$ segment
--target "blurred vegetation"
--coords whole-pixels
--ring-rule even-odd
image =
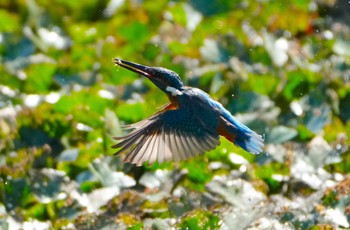
[[[182,229],[258,229],[327,229],[350,227],[350,38],[349,1],[321,0],[256,1],[246,0],[197,0],[181,1],[93,0],[76,1],[66,0],[2,0],[0,4],[0,229],[167,229],[171,227]],[[123,134],[121,126],[146,118],[167,102],[167,97],[148,81],[111,63],[114,56],[151,66],[161,66],[178,72],[186,84],[203,89],[220,102],[240,120],[259,133],[263,134],[266,141],[265,152],[255,157],[222,138],[220,146],[202,156],[179,163],[172,162],[140,167],[122,163],[111,147],[115,142],[111,137]]]

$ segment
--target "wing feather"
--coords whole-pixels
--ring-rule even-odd
[[[192,143],[193,146],[197,146],[195,147],[201,152],[205,152],[206,150],[206,148],[200,144],[199,139],[194,136],[190,136]]]
[[[141,143],[139,143],[139,146],[143,146],[142,147],[138,149],[136,147],[133,151],[133,155],[134,155],[131,162],[136,164],[138,165],[142,165],[142,160],[143,158],[148,156],[150,152],[151,146],[153,144],[152,141],[154,137],[154,135],[149,135],[151,136],[145,136],[146,139],[143,144]]]
[[[159,138],[159,148],[158,152],[157,157],[158,162],[160,163],[164,161],[164,157],[166,153],[166,147],[165,138],[165,134],[164,127],[161,127],[161,134]]]
[[[174,142],[176,147],[175,154],[179,156],[180,160],[182,160],[186,159],[186,156],[183,149],[181,145],[181,140],[179,132],[176,130],[175,129],[173,136],[173,140]]]
[[[192,138],[196,138],[193,136],[188,135],[187,137],[186,135],[186,141],[191,148],[191,151],[193,156],[197,156],[205,152],[202,150],[204,149],[198,148],[198,146],[194,144]]]
[[[151,153],[148,158],[148,164],[151,164],[156,160],[159,147],[159,137],[157,133],[156,139],[155,137],[153,149]]]
[[[149,140],[150,146],[148,149],[147,153],[145,153],[142,157],[141,159],[140,157],[139,163],[142,164],[144,162],[148,161],[153,153],[155,148],[156,140],[158,137],[157,138],[157,133],[154,133],[151,138],[153,138]]]
[[[166,110],[162,110],[149,118],[126,127],[132,130],[130,133],[122,137],[116,137],[120,142],[112,146],[119,149],[115,154],[125,154],[123,160],[134,164],[141,165],[145,162],[151,164],[156,161],[161,162],[172,160],[177,161],[200,155],[211,149],[215,148],[219,143],[219,136],[216,130],[212,130],[213,125],[209,126],[204,126],[204,122],[197,116],[193,116],[193,111],[187,107],[183,109],[181,108]]]
[[[180,143],[182,146],[184,150],[184,155],[185,153],[186,158],[192,157],[196,156],[195,155],[192,150],[190,145],[187,141],[187,137],[183,134],[178,137],[181,139],[181,143]]]
[[[178,161],[177,159],[177,155],[175,154],[173,154],[172,144],[171,135],[172,133],[171,132],[167,132],[165,138],[166,136],[165,140],[166,144],[166,150],[164,160],[165,161],[173,160]]]

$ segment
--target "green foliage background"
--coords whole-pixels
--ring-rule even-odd
[[[278,228],[292,229],[350,228],[350,180],[348,176],[350,168],[350,33],[349,4],[345,1],[308,1],[192,0],[188,1],[86,0],[82,1],[60,0],[2,0],[0,4],[0,229],[32,228],[37,229],[77,229],[122,228],[139,229],[146,228],[167,229],[171,227],[183,229],[230,229],[233,225],[240,229],[267,229]],[[251,128],[264,135],[266,141],[265,152],[253,157],[222,138],[220,146],[202,156],[179,163],[172,162],[140,167],[122,163],[111,147],[115,142],[112,137],[124,134],[120,125],[132,123],[148,117],[167,101],[167,97],[148,81],[111,63],[114,56],[151,66],[161,66],[178,72],[186,84],[206,91]]]

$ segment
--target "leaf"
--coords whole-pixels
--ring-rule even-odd
[[[326,165],[341,162],[341,158],[338,152],[334,149],[320,136],[316,136],[316,137],[312,139],[309,143],[309,148],[308,153],[313,166],[317,169],[317,168],[321,168],[325,166]]]
[[[145,113],[149,107],[143,103],[135,103],[131,104],[122,104],[117,107],[117,112],[116,110],[117,116],[122,120],[130,122],[128,123],[133,123],[139,121],[144,118],[145,118]]]
[[[196,160],[192,160],[182,164],[182,167],[188,170],[188,172],[187,176],[192,183],[193,183],[192,186],[197,189],[202,190],[206,182],[210,180],[212,177],[209,170],[207,165],[205,162]]]
[[[209,16],[225,12],[229,11],[235,8],[235,6],[240,2],[237,0],[228,1],[222,0],[210,0],[206,1],[196,0],[191,0],[190,3],[196,10],[200,11],[203,15],[208,16]]]
[[[183,4],[175,4],[170,8],[170,12],[172,16],[172,20],[176,23],[184,27],[186,26],[187,20],[185,9],[184,10]]]
[[[338,54],[341,55],[350,57],[350,42],[347,40],[341,38],[337,38],[333,46],[333,51]]]
[[[305,123],[308,129],[314,132],[314,133],[318,133],[319,131],[323,130],[324,127],[329,121],[331,111],[328,105],[324,105],[324,106],[317,108],[313,109],[312,111],[308,111],[305,116]]]
[[[134,186],[136,184],[135,180],[131,177],[126,175],[122,172],[116,172],[110,168],[108,164],[107,163],[100,159],[96,159],[96,160],[92,162],[89,166],[89,167],[92,172],[99,180],[104,186],[108,187],[110,186],[118,188],[120,190],[121,188],[125,188]]]
[[[124,38],[125,40],[138,46],[144,44],[142,43],[149,35],[149,29],[146,24],[142,23],[138,21],[132,21],[128,23],[126,27],[120,27],[120,30],[118,31],[118,35]]]
[[[207,185],[208,190],[212,193],[217,194],[222,197],[224,201],[232,205],[230,210],[224,214],[222,229],[229,229],[233,226],[238,229],[244,229],[252,223],[261,213],[264,209],[255,208],[262,202],[266,199],[265,195],[255,190],[251,184],[240,179],[233,179],[228,176],[217,176],[214,180],[210,181]]]
[[[226,177],[225,175],[220,177],[216,177],[211,181],[207,185],[207,189],[211,192],[219,195],[227,202],[244,210],[248,210],[251,207],[266,199],[266,196],[262,193],[255,190],[253,186],[249,183],[239,179],[234,180]],[[229,180],[229,184],[227,180]]]
[[[30,195],[30,187],[27,183],[23,178],[19,178],[21,179],[10,179],[5,181],[4,194],[5,195],[4,200],[4,204],[6,208],[7,211],[15,210],[17,207],[21,207],[25,204],[24,202]]]
[[[204,41],[204,45],[200,48],[200,52],[203,58],[209,61],[214,62],[222,62],[220,50],[218,44],[215,40],[211,39],[205,39]]]
[[[182,219],[180,225],[182,230],[183,229],[193,229],[197,230],[202,229],[215,229],[219,228],[220,218],[216,215],[208,211],[198,209],[190,213]]]
[[[68,196],[63,192],[68,185],[69,181],[66,176],[65,172],[47,168],[39,170],[33,170],[31,173],[31,187],[33,194],[39,199],[40,203],[47,204],[53,201],[64,199]]]
[[[277,38],[273,35],[266,32],[263,35],[265,47],[271,58],[274,64],[279,67],[283,66],[288,60],[287,50],[289,49],[289,45],[287,40],[283,37]]]
[[[340,100],[339,108],[340,112],[339,116],[342,120],[345,123],[349,121],[350,119],[350,110],[347,108],[350,108],[350,92],[348,92],[345,97]]]
[[[67,149],[62,152],[61,153],[58,158],[57,160],[62,162],[63,161],[70,162],[74,161],[77,157],[79,153],[79,149],[77,148],[73,148],[71,149]]]
[[[158,189],[164,186],[165,183],[169,183],[171,179],[170,176],[170,172],[167,170],[161,170],[159,169],[153,172],[147,172],[143,174],[139,181],[139,183],[152,190],[158,188]]]
[[[120,194],[120,188],[118,187],[103,187],[105,188],[96,189],[92,191],[92,192],[88,194],[84,194],[78,197],[76,197],[82,206],[86,207],[88,212],[90,213],[94,213],[98,211],[101,207],[105,205],[114,197]]]
[[[56,66],[52,64],[41,64],[39,65],[31,65],[27,70],[27,78],[25,87],[25,91],[28,93],[48,93],[50,90],[50,88],[53,83],[53,76],[56,70]]]
[[[262,105],[264,101],[268,102],[268,99],[254,92],[249,91],[251,92],[245,92],[238,95],[234,95],[233,99],[230,104],[229,103],[228,109],[234,113],[250,112],[254,110],[256,110]]]
[[[276,144],[283,143],[292,139],[297,136],[298,132],[294,129],[283,126],[277,126],[273,128],[267,133],[266,142]]]
[[[7,32],[13,32],[17,30],[19,26],[19,18],[14,14],[4,10],[5,9],[1,9],[0,12],[0,30],[2,33]]]
[[[305,95],[309,92],[311,85],[307,78],[303,73],[297,72],[292,72],[288,74],[288,81],[283,89],[283,95],[289,100],[290,100],[301,97]]]
[[[19,133],[21,138],[21,140],[25,146],[38,146],[36,147],[42,146],[48,143],[50,139],[50,138],[47,133],[46,133],[42,130],[37,128],[37,129],[32,128],[27,126],[24,126],[19,129]]]

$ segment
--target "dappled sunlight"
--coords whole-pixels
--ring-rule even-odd
[[[34,0],[23,1],[1,0],[0,9],[0,229],[147,229],[349,229],[350,223],[350,22],[348,1],[292,0],[287,3],[279,1],[226,1],[222,0],[158,1],[135,1],[113,0],[108,1]],[[261,154],[250,154],[223,137],[214,141],[221,144],[204,154],[181,161],[145,163],[138,167],[124,162],[112,147],[118,142],[111,137],[127,135],[125,126],[138,122],[157,112],[169,99],[146,78],[114,65],[114,58],[166,68],[178,73],[185,85],[202,89],[219,102],[241,122],[263,137],[265,145]],[[183,95],[179,90],[169,86],[167,90],[174,96]]]

